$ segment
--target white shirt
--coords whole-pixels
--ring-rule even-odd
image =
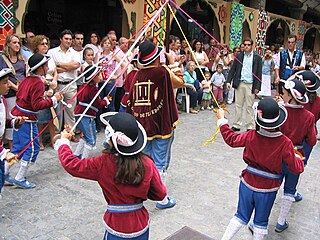
[[[286,68],[290,69],[289,64],[289,58],[292,59],[295,51],[296,51],[296,49],[292,52],[289,50],[288,49],[289,57],[287,60]],[[280,65],[280,54],[281,56],[280,51],[277,55],[277,60],[275,62],[275,69],[279,69]],[[306,63],[305,54],[303,53],[300,65],[301,66],[305,68]],[[293,66],[296,66],[295,60],[297,59],[294,59]],[[282,51],[287,51],[287,49],[286,49]]]
[[[72,61],[79,62],[77,63],[81,64],[81,59],[80,61],[79,53],[70,47],[66,52],[63,52],[59,45],[58,47],[51,49],[48,51],[48,55],[53,58],[53,59],[56,65],[58,63],[56,62],[68,63]],[[77,77],[77,69],[71,71],[60,73],[58,73],[58,81],[64,82],[68,82],[71,81]]]

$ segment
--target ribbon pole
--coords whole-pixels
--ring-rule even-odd
[[[158,11],[149,21],[145,26],[145,27],[132,45],[127,52],[123,57],[107,79],[94,97],[85,109],[83,113],[82,113],[77,121],[71,129],[70,131],[74,131],[76,127],[79,123],[88,110],[94,102],[108,82],[118,69],[130,53],[143,35],[144,35],[148,28],[155,20],[161,12],[164,7],[169,3],[169,0],[167,0],[158,10]]]

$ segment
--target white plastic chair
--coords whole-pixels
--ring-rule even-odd
[[[181,90],[182,90],[180,94],[179,92],[178,95],[179,95],[183,98],[184,98],[183,102],[185,103],[185,109],[186,113],[189,113],[190,111],[190,97],[187,93],[186,87],[182,87]]]

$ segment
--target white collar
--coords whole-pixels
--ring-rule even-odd
[[[304,106],[303,105],[299,105],[286,103],[284,104],[286,107],[293,108],[304,108]]]
[[[257,131],[257,133],[263,136],[271,138],[279,137],[279,136],[283,135],[280,131],[272,132],[270,132],[262,128],[259,128],[261,129]]]

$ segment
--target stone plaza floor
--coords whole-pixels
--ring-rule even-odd
[[[236,210],[238,195],[239,175],[246,165],[242,160],[242,148],[232,149],[224,143],[220,133],[215,143],[209,143],[206,147],[202,146],[203,142],[211,138],[215,131],[216,119],[213,113],[206,110],[196,114],[180,113],[180,121],[175,132],[175,138],[172,149],[172,155],[167,184],[169,194],[177,199],[177,204],[173,209],[159,210],[155,209],[155,202],[148,201],[144,204],[149,211],[151,220],[150,233],[150,240],[161,240],[171,235],[183,227],[187,226],[214,239],[220,239],[226,227]],[[106,208],[106,203],[98,184],[92,181],[74,178],[63,169],[54,150],[48,147],[38,155],[37,163],[29,170],[29,180],[37,184],[37,188],[26,190],[5,186],[2,194],[3,198],[0,202],[0,239],[13,240],[43,239],[76,240],[102,239],[104,232],[103,214]],[[303,195],[303,201],[294,204],[288,217],[289,228],[282,233],[275,233],[274,228],[280,207],[282,192],[282,188],[278,193],[270,218],[268,240],[320,240],[320,151],[318,143],[314,148],[298,189]],[[240,231],[235,239],[251,239],[251,233],[245,228]],[[96,155],[100,154],[102,149],[103,133],[99,133]],[[229,107],[231,123],[234,113],[234,104]],[[18,169],[18,163],[13,169],[14,175]],[[262,151],[269,146],[263,146]]]

